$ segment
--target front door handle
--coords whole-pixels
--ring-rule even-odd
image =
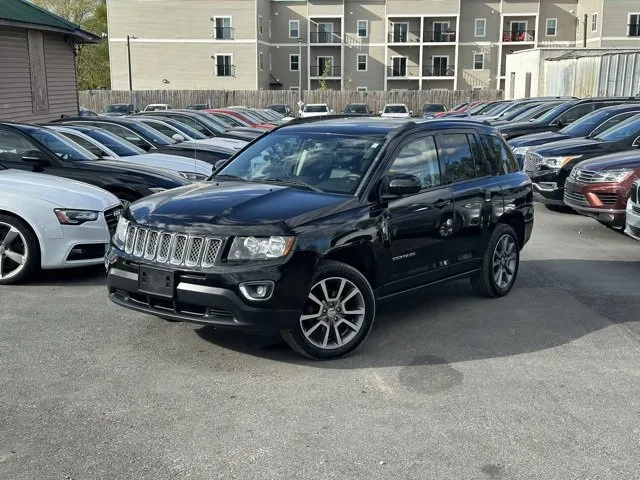
[[[451,204],[451,200],[449,199],[439,199],[434,203],[434,207],[437,208],[442,208],[447,206]]]

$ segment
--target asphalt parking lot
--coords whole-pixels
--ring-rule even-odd
[[[102,267],[73,272],[48,272],[37,283],[0,289],[0,478],[5,479],[342,479],[637,479],[640,475],[638,448],[640,436],[640,244],[581,216],[551,212],[538,206],[533,238],[524,250],[517,285],[508,297],[492,301],[475,296],[466,280],[439,286],[380,307],[377,323],[365,344],[352,357],[323,364],[300,359],[277,339],[227,334],[200,326],[168,322],[115,307],[107,300]]]

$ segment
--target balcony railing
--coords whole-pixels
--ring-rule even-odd
[[[234,38],[234,28],[232,27],[214,27],[214,38],[218,40],[233,40]]]
[[[319,66],[310,66],[310,77],[322,77],[324,76],[329,77],[341,77],[341,66],[327,66],[323,67]]]
[[[428,77],[453,77],[455,73],[454,69],[447,67],[440,67],[425,66],[423,69],[423,76]]]
[[[443,42],[441,43],[456,42],[456,32],[448,31],[444,32],[440,31],[425,31],[423,37],[423,42]]]
[[[323,44],[340,44],[342,41],[341,32],[310,32],[310,43]]]
[[[535,30],[528,30],[524,31],[503,31],[503,37],[502,42],[531,42],[535,41]]]
[[[217,64],[215,67],[215,73],[217,77],[234,77],[235,75],[235,65],[221,64]]]
[[[399,67],[387,66],[387,74],[388,78],[398,78],[415,77],[419,77],[419,66],[411,66]]]
[[[408,32],[390,32],[388,36],[388,43],[420,43],[420,33],[416,31],[410,31]]]

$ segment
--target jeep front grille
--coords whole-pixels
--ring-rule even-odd
[[[208,268],[214,265],[217,259],[222,243],[222,239],[203,236],[164,232],[137,226],[129,225],[127,232],[125,244],[125,252],[139,258],[158,263],[169,263],[174,266],[201,267]]]

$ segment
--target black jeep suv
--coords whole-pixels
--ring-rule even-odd
[[[109,298],[119,305],[169,319],[233,328],[280,332],[288,344],[300,354],[316,359],[338,358],[354,350],[366,337],[374,321],[376,301],[447,279],[467,276],[478,293],[495,298],[509,293],[517,276],[520,251],[531,235],[534,215],[532,185],[495,129],[486,123],[464,120],[415,120],[328,117],[295,120],[266,134],[240,152],[206,182],[149,197],[133,203],[123,212],[106,259]]]

